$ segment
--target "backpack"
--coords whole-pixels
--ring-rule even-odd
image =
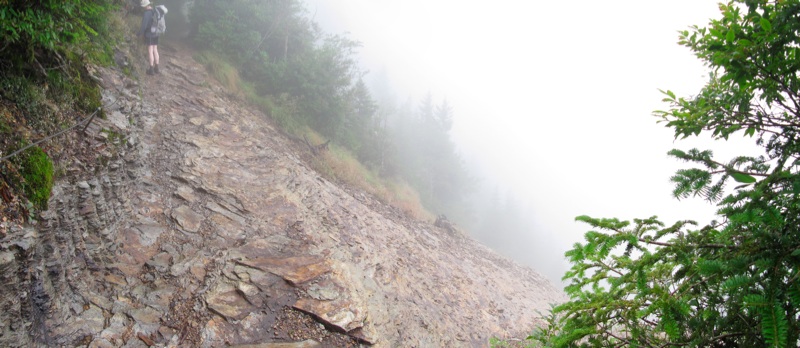
[[[157,36],[159,36],[166,32],[165,16],[168,12],[167,8],[163,5],[159,5],[153,9],[153,14],[150,31]]]

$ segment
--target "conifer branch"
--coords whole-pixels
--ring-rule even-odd
[[[606,270],[611,271],[619,275],[619,276],[623,276],[623,273],[622,273],[606,264],[601,261],[598,261],[594,264],[596,265],[603,266],[600,268],[605,268]]]
[[[724,248],[731,249],[735,247],[722,244],[715,244],[711,243],[707,244],[687,245],[694,248],[718,249],[726,249]],[[672,247],[677,246],[677,244],[671,243],[648,240],[639,237],[639,241],[647,244],[663,246],[668,247]]]

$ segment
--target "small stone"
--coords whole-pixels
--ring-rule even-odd
[[[91,348],[115,348],[116,346],[107,340],[102,338],[99,338],[94,340],[90,343],[88,347]]]
[[[139,236],[142,246],[149,246],[156,242],[160,235],[167,230],[163,226],[156,224],[142,224],[134,227],[140,232]]]
[[[159,323],[162,316],[161,313],[149,307],[138,308],[129,310],[128,313],[136,322],[144,324],[148,324]]]
[[[79,214],[82,216],[90,215],[96,211],[95,208],[94,204],[86,204],[80,209]]]
[[[325,323],[346,332],[362,327],[361,321],[356,320],[357,316],[351,308],[354,305],[349,301],[344,300],[334,301],[321,301],[305,298],[300,298],[292,307],[306,313],[313,315]]]
[[[189,119],[189,121],[190,123],[196,126],[199,126],[205,123],[205,121],[204,117],[193,117]]]
[[[171,255],[165,252],[162,252],[153,257],[152,259],[146,262],[146,264],[152,267],[157,271],[161,273],[165,273],[168,272],[171,263],[172,257]]]
[[[228,319],[240,320],[247,316],[254,308],[247,300],[243,298],[235,288],[225,285],[221,285],[218,289],[207,298],[206,302],[209,308],[220,315]]]
[[[176,196],[188,202],[189,203],[195,202],[197,199],[193,189],[187,186],[183,185],[180,185],[175,193]]]
[[[89,301],[90,302],[95,305],[105,310],[109,310],[113,307],[113,303],[109,300],[105,298],[95,294],[91,294],[87,296]]]
[[[128,283],[124,277],[117,275],[113,274],[109,274],[104,277],[104,279],[109,283],[118,285],[123,287],[128,285]]]
[[[172,216],[181,227],[188,232],[192,232],[195,233],[199,231],[201,224],[203,220],[203,216],[193,211],[189,207],[184,205],[174,209],[172,213]]]
[[[15,259],[14,253],[6,251],[7,252],[0,252],[0,265],[2,265],[13,262]]]
[[[155,342],[149,337],[143,333],[142,334],[141,332],[137,334],[137,336],[140,340],[146,344],[146,345],[151,346],[155,345]]]
[[[80,318],[82,321],[82,326],[87,328],[91,332],[100,332],[103,328],[105,322],[105,318],[102,311],[99,307],[91,305],[89,309],[80,314]]]

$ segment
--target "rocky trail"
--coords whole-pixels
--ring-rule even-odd
[[[96,68],[95,74],[103,81],[107,119],[94,120],[85,132],[86,146],[108,165],[87,174],[79,161],[70,165],[66,178],[57,183],[50,205],[35,228],[6,226],[0,242],[0,346],[179,347],[485,347],[490,337],[524,337],[537,323],[537,311],[546,311],[551,303],[564,301],[563,295],[538,273],[507,260],[461,232],[435,227],[432,223],[413,220],[364,193],[340,187],[319,175],[304,162],[303,148],[280,133],[263,114],[228,96],[183,47],[161,46],[162,74],[133,80],[115,69]]]

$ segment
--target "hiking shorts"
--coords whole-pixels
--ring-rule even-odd
[[[146,37],[145,35],[145,44],[148,46],[157,46],[159,37]]]

